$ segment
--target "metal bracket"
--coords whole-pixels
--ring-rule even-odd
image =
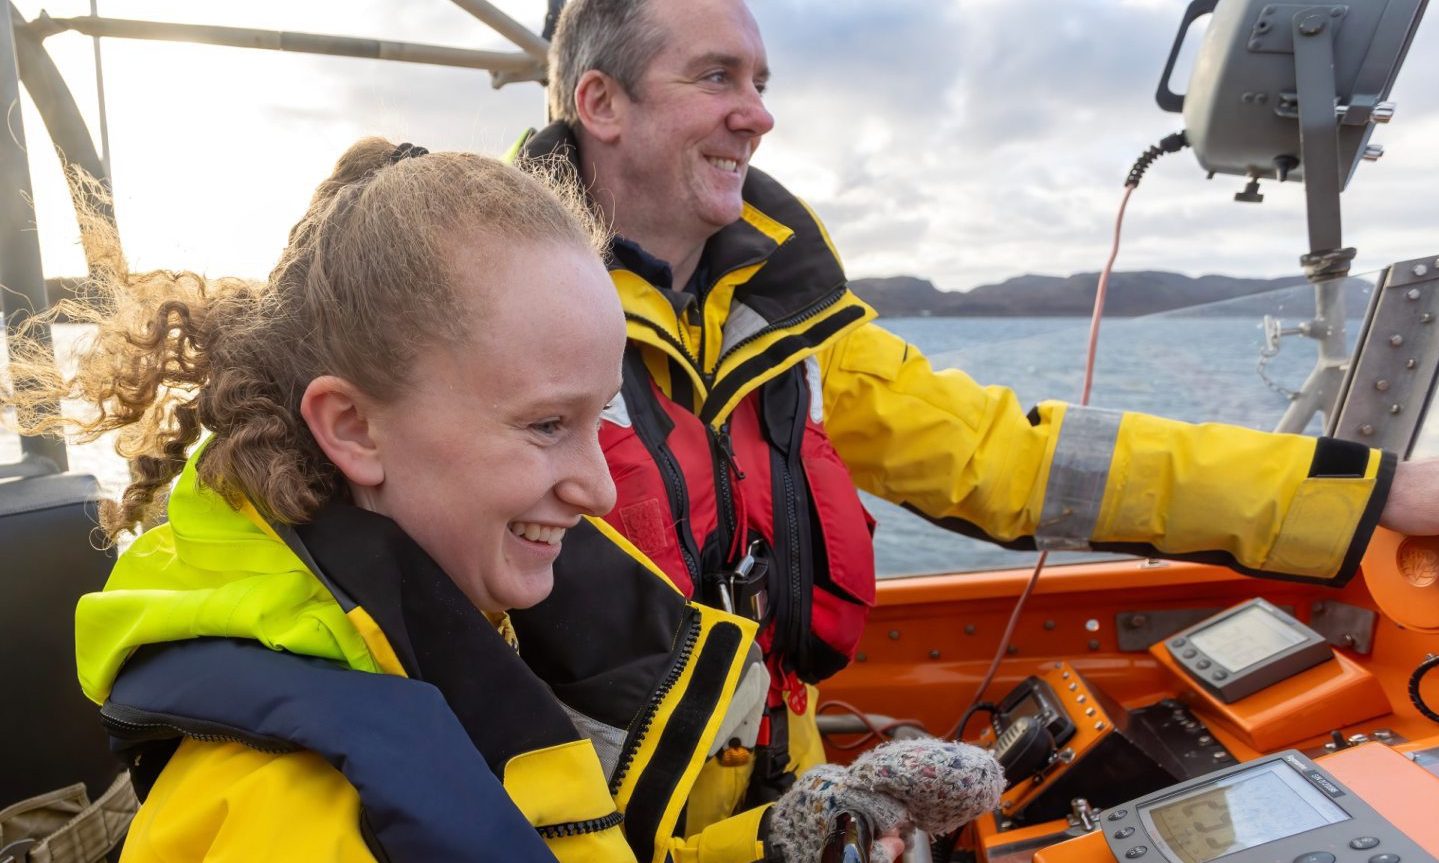
[[[1331,645],[1352,650],[1360,654],[1369,654],[1372,649],[1376,612],[1337,601],[1322,600],[1312,603],[1309,626],[1324,637]]]
[[[1376,307],[1360,335],[1354,361],[1342,388],[1337,417],[1329,432],[1334,436],[1405,454],[1410,451],[1416,432],[1428,408],[1439,373],[1439,255],[1395,263],[1387,270],[1375,297]]]
[[[1152,645],[1220,611],[1220,607],[1128,611],[1116,614],[1115,621],[1117,645],[1121,651],[1138,652],[1146,651]]]
[[[1254,53],[1294,53],[1295,47],[1294,32],[1289,23],[1301,12],[1318,11],[1329,16],[1337,13],[1337,18],[1347,14],[1349,7],[1344,5],[1318,6],[1311,4],[1270,4],[1261,9],[1252,26],[1248,50]]]

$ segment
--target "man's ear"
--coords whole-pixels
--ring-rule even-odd
[[[300,413],[317,443],[328,458],[353,486],[366,487],[378,486],[384,479],[384,469],[380,451],[370,432],[369,402],[354,385],[342,378],[326,374],[311,381],[301,398]]]
[[[582,75],[576,87],[575,100],[579,121],[589,135],[602,143],[611,144],[617,139],[624,113],[631,100],[618,81],[604,72],[592,69]]]

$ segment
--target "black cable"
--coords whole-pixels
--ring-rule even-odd
[[[1439,655],[1430,654],[1416,668],[1410,677],[1408,685],[1408,693],[1412,703],[1421,714],[1432,721],[1439,723],[1439,714],[1425,702],[1420,692],[1420,685],[1427,672],[1439,666]]]
[[[1136,161],[1128,174],[1124,185],[1130,187],[1137,187],[1145,171],[1163,154],[1176,152],[1189,145],[1186,133],[1181,131],[1167,136],[1156,145],[1149,147]]]
[[[949,737],[956,741],[962,741],[964,729],[977,711],[984,710],[992,716],[997,711],[997,705],[991,702],[980,701],[973,704],[967,709]]]

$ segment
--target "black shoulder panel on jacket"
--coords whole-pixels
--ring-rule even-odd
[[[587,521],[567,531],[555,570],[555,588],[548,598],[531,609],[510,613],[524,660],[566,704],[592,718],[623,729],[646,704],[668,668],[686,604],[684,598]]]
[[[761,171],[750,167],[744,186],[744,199],[762,213],[792,230],[795,235],[776,250],[755,277],[736,291],[735,299],[748,305],[770,322],[782,320],[831,295],[846,284],[845,274],[815,218],[799,200],[779,183]]]

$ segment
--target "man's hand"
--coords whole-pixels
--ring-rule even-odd
[[[1380,526],[1407,535],[1439,535],[1439,457],[1411,462],[1402,462],[1397,465],[1389,494],[1380,518]]]

